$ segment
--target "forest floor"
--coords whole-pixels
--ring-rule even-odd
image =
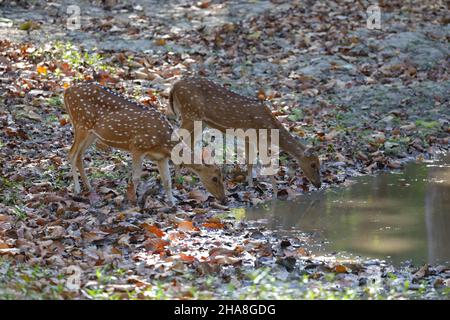
[[[346,260],[310,254],[303,237],[280,238],[241,216],[211,206],[212,200],[198,184],[196,178],[188,175],[174,181],[178,208],[168,208],[161,194],[156,194],[141,208],[126,206],[123,201],[130,170],[128,154],[119,151],[93,148],[86,154],[87,171],[97,193],[74,196],[67,154],[73,139],[72,129],[62,102],[63,89],[81,81],[94,79],[150,108],[166,109],[170,87],[182,76],[194,74],[205,76],[247,95],[257,97],[269,105],[280,121],[307,144],[320,145],[324,188],[342,183],[351,176],[400,169],[408,161],[429,158],[439,152],[448,152],[450,113],[450,38],[449,11],[441,1],[402,5],[403,1],[390,1],[382,7],[381,30],[371,30],[366,27],[366,9],[361,3],[276,1],[190,2],[133,1],[133,5],[113,4],[110,9],[78,0],[81,11],[81,30],[68,30],[66,26],[68,1],[53,3],[37,0],[0,3],[0,298],[153,299],[174,298],[305,299],[361,299],[450,298],[450,266],[409,266],[398,268],[381,261],[363,259]],[[240,168],[233,168],[226,178],[230,207],[255,205],[273,197],[268,179],[259,177],[255,188],[247,188]],[[278,177],[281,198],[315,190],[299,170],[295,176],[286,174],[291,159],[285,157]],[[156,166],[146,161],[142,186],[160,188]]]

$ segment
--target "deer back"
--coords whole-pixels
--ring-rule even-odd
[[[114,147],[126,150],[136,149],[139,150],[146,150],[154,148],[167,149],[171,150],[172,144],[170,140],[173,129],[164,115],[156,109],[148,109],[104,87],[94,83],[87,83],[68,88],[65,92],[64,101],[75,130],[86,130],[93,133],[103,142]]]
[[[207,122],[210,126],[225,130],[227,128],[253,128],[257,129],[264,128],[274,128],[277,124],[269,108],[257,99],[252,98],[241,95],[225,87],[204,78],[188,78],[177,81],[174,86],[171,92],[171,111],[182,119],[191,120],[201,120]]]

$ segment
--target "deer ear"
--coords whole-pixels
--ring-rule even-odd
[[[307,157],[309,157],[313,155],[321,149],[321,147],[319,146],[313,146],[315,147],[311,147],[307,148],[304,152],[304,155]]]
[[[211,153],[211,150],[207,148],[203,148],[202,151],[202,159],[204,164],[210,165],[214,163],[214,159]]]
[[[304,156],[306,157],[310,157],[311,155],[310,149],[309,148],[304,151]]]

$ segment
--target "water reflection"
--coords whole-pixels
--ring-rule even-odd
[[[429,261],[437,261],[448,260],[450,256],[450,170],[450,166],[444,167],[442,165],[430,165],[428,172],[428,181],[431,181],[427,185],[425,197],[425,207],[426,227],[428,239],[428,253]]]
[[[354,184],[330,189],[299,197],[293,201],[275,201],[260,207],[248,209],[246,219],[255,220],[263,218],[268,219],[268,227],[281,232],[291,232],[295,231],[310,232],[325,243],[320,250],[333,251],[343,251],[358,255],[387,259],[397,264],[402,261],[411,260],[416,264],[429,263],[442,263],[450,261],[450,154],[438,161],[419,164],[411,163],[400,173],[383,174],[356,178]]]

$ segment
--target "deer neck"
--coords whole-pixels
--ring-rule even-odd
[[[193,172],[196,173],[201,170],[202,166],[203,165],[198,164],[188,163],[184,163],[183,162],[182,167],[184,167]]]
[[[279,131],[279,139],[280,149],[284,151],[293,157],[297,159],[299,159],[303,158],[306,147],[300,142],[293,137],[284,126],[280,124]]]

